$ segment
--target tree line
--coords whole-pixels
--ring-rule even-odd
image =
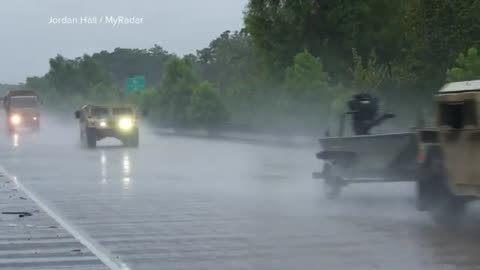
[[[226,31],[204,48],[193,54],[180,57],[170,53],[157,45],[149,49],[116,49],[112,52],[105,51],[69,60],[59,55],[50,60],[50,69],[45,76],[28,78],[25,85],[42,93],[46,102],[57,108],[70,109],[90,100],[99,102],[126,100],[152,111],[152,121],[168,126],[185,127],[197,126],[212,129],[227,126],[241,128],[295,130],[317,133],[344,108],[344,104],[351,94],[358,92],[372,92],[380,96],[385,109],[399,113],[401,122],[409,123],[420,110],[428,110],[433,92],[449,81],[480,79],[480,0],[407,0],[403,1],[373,0],[360,1],[350,0],[250,0],[244,11],[244,28],[239,31]],[[127,96],[123,91],[126,78],[137,75],[144,75],[149,89]]]

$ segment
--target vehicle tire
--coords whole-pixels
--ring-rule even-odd
[[[440,151],[436,151],[429,154],[423,169],[423,179],[417,183],[417,192],[419,203],[418,207],[430,211],[434,221],[440,224],[449,226],[458,224],[461,220],[465,211],[468,200],[462,197],[454,195],[450,190],[444,166],[444,160]]]
[[[456,225],[460,223],[464,215],[466,207],[467,201],[463,199],[456,196],[451,195],[447,190],[442,194],[440,193],[435,205],[431,211],[434,221],[439,224],[448,226],[452,226]]]
[[[437,180],[435,176],[430,173],[431,169],[427,166],[423,166],[418,169],[416,179],[416,206],[417,210],[422,211],[427,211],[431,210],[434,204],[435,194],[437,187],[435,181]]]
[[[84,129],[80,128],[80,144],[82,148],[86,148],[87,147],[86,138],[86,137]]]
[[[131,135],[124,139],[124,145],[128,147],[134,147],[134,148],[138,147],[139,143],[139,132],[140,131],[136,130]]]
[[[333,200],[338,199],[341,193],[342,187],[343,185],[340,177],[336,176],[332,171],[330,165],[325,165],[322,174],[323,174],[324,182],[324,193],[326,198],[330,200]]]
[[[96,141],[97,141],[96,137],[95,130],[91,128],[86,128],[85,132],[85,136],[86,146],[89,148],[95,148],[96,146]]]

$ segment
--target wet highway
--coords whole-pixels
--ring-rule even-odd
[[[220,270],[237,269],[343,269],[480,269],[480,220],[480,211],[472,208],[464,226],[454,230],[435,225],[427,215],[416,211],[413,204],[414,190],[412,184],[373,184],[348,187],[339,202],[332,202],[323,198],[321,182],[311,178],[311,173],[320,167],[314,157],[315,149],[264,146],[204,139],[156,136],[148,129],[142,129],[140,147],[136,149],[122,148],[114,139],[100,142],[98,149],[86,150],[80,148],[78,129],[75,121],[65,123],[51,120],[44,124],[39,136],[0,137],[0,164],[61,217],[72,224],[87,237],[93,239],[112,256],[132,269],[216,269]]]

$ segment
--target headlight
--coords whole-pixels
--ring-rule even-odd
[[[107,127],[107,122],[105,120],[101,120],[99,123],[99,126],[103,128]]]
[[[126,130],[124,131],[131,130],[133,127],[133,120],[130,118],[121,118],[119,121],[118,125],[121,130]]]
[[[22,121],[22,119],[20,115],[15,114],[10,117],[10,122],[14,125],[19,125]]]

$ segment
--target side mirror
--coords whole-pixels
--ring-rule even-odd
[[[75,117],[76,119],[80,119],[80,111],[75,111]]]
[[[146,109],[143,109],[142,112],[142,117],[148,117],[149,113],[150,112]]]

